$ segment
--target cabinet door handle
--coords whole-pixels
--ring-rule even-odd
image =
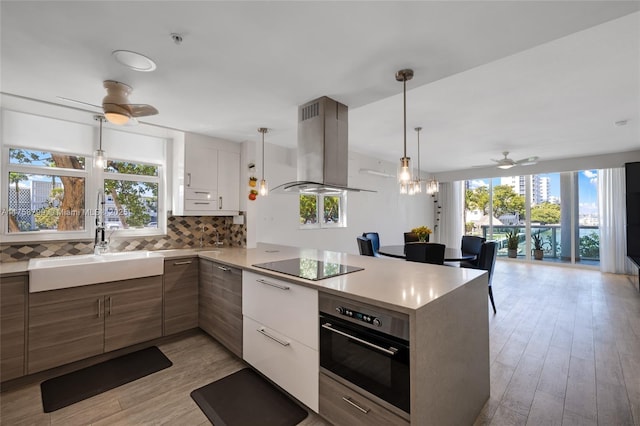
[[[173,263],[173,265],[187,265],[192,263],[192,261],[190,260],[188,261],[178,261]]]
[[[264,326],[256,330],[257,331],[268,338],[278,343],[283,346],[290,346],[290,342],[284,341],[276,337],[271,335],[265,331]]]
[[[98,310],[97,314],[97,318],[101,318],[102,302],[102,298],[98,298],[97,301],[97,305]]]
[[[111,316],[112,312],[112,296],[108,297],[108,315]]]
[[[360,406],[356,403],[352,401],[351,397],[345,396],[344,397],[343,395],[342,400],[346,402],[360,411],[365,414],[369,414],[367,413],[371,410],[370,409],[366,409]]]
[[[222,209],[223,207],[223,198],[221,195],[219,198],[219,209]]]
[[[223,271],[227,272],[231,271],[231,269],[223,266],[217,266],[218,269]]]
[[[187,173],[188,180],[187,187],[190,187],[191,185],[191,173]]]
[[[262,279],[255,280],[262,284],[270,286],[283,290],[290,290],[290,287],[288,286],[281,285],[267,281]]]

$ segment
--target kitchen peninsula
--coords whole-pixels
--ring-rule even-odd
[[[472,424],[489,396],[489,334],[488,329],[487,274],[481,271],[354,255],[313,249],[297,248],[259,243],[256,249],[224,249],[213,252],[200,252],[199,257],[232,266],[282,282],[295,284],[317,290],[321,294],[329,294],[409,316],[410,400],[410,423],[415,425]],[[324,262],[352,266],[363,270],[315,281],[301,278],[260,268],[253,265],[295,258],[317,259]],[[329,417],[323,411],[321,390],[320,414]],[[292,324],[297,321],[290,317]]]
[[[183,265],[185,258],[200,260],[200,321],[197,325],[309,407],[335,424],[412,424],[417,425],[472,424],[489,396],[489,355],[487,273],[480,271],[354,255],[327,251],[258,243],[257,248],[220,248],[213,250],[176,250],[160,251],[167,261]],[[376,312],[375,316],[363,316],[369,327],[385,314],[406,319],[406,366],[408,370],[406,408],[400,409],[344,380],[323,368],[323,336],[332,333],[319,320],[320,302],[328,296],[345,301],[346,312],[335,309],[325,312],[333,316],[333,325],[337,327],[339,314],[346,314],[354,318],[361,312]],[[242,311],[237,310],[243,323],[223,331],[237,339],[242,332],[239,346],[232,346],[203,325],[203,308],[207,308],[211,297],[221,299],[222,306],[230,300],[242,304]],[[329,276],[337,271],[330,265],[349,265],[355,271],[323,279],[307,279],[262,268],[254,265],[291,259],[307,259],[329,265]],[[0,264],[2,277],[26,274],[26,262]],[[215,275],[229,277],[205,298],[202,286]],[[226,284],[243,287],[241,291],[227,292]],[[364,306],[369,310],[357,312],[352,306]],[[270,351],[282,348],[283,355],[274,355]],[[394,371],[381,362],[376,368]],[[399,346],[391,345],[387,351],[395,353]],[[378,378],[383,381],[390,378],[382,374]],[[165,288],[168,271],[165,266]],[[164,312],[165,328],[168,323]]]

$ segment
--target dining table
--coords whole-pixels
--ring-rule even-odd
[[[444,261],[446,262],[467,261],[476,259],[476,255],[471,254],[463,253],[460,248],[446,247],[445,250],[445,256]],[[385,256],[404,259],[406,258],[405,253],[405,245],[389,245],[387,246],[382,246],[378,249],[378,253]]]

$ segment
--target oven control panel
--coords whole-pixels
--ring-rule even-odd
[[[340,306],[335,308],[336,312],[341,315],[350,317],[350,318],[364,322],[378,327],[382,327],[382,322],[379,318],[360,312],[356,311]]]

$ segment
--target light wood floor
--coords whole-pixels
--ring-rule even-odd
[[[637,290],[637,278],[563,267],[498,261],[493,284],[498,314],[489,313],[490,332],[491,396],[474,424],[481,425],[640,425],[640,296]],[[38,382],[3,392],[0,396],[0,425],[131,425],[146,424],[205,425],[209,423],[189,395],[192,390],[239,370],[244,364],[203,333],[158,345],[174,363],[172,367],[87,400],[48,414],[43,413]],[[312,413],[301,425],[325,425],[321,418]]]

